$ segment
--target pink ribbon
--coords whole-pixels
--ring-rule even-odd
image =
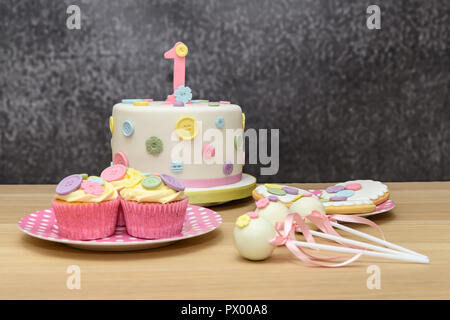
[[[363,251],[355,255],[349,259],[341,263],[335,264],[325,264],[316,261],[330,261],[342,258],[344,256],[324,257],[316,257],[306,252],[295,244],[296,239],[295,232],[297,230],[303,233],[307,242],[315,242],[315,241],[309,230],[308,226],[306,225],[305,218],[300,216],[298,213],[292,213],[288,214],[284,222],[278,222],[276,225],[276,229],[278,236],[274,237],[270,242],[273,246],[280,246],[285,245],[298,259],[316,266],[327,267],[341,267],[351,263],[359,258],[363,253]]]

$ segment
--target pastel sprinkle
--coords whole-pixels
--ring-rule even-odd
[[[144,102],[144,100],[142,99],[123,99],[121,102],[125,104],[133,104],[135,102]]]
[[[269,195],[267,198],[268,200],[274,202],[278,201],[278,197],[273,195]]]
[[[230,101],[219,101],[220,104],[230,104]]]
[[[299,193],[298,189],[293,187],[287,186],[283,186],[282,189],[288,194],[297,195]]]
[[[312,195],[312,193],[308,192],[304,193],[301,195],[304,197],[311,197]]]
[[[326,189],[326,192],[329,193],[336,193],[342,190],[344,190],[344,187],[340,185],[334,185],[336,186],[331,186]]]
[[[300,194],[298,195],[292,199],[292,202],[294,202],[298,200],[304,196],[301,194]]]
[[[281,196],[287,195],[286,194],[286,192],[284,190],[275,188],[269,188],[266,190],[270,193],[274,195]]]
[[[346,185],[345,184],[345,189],[350,190],[357,191],[361,189],[362,188],[361,184],[357,183],[350,183]]]
[[[355,192],[352,190],[343,190],[338,192],[337,191],[336,196],[341,197],[348,197],[346,198],[353,196]]]
[[[282,189],[283,189],[283,186],[276,184],[270,184],[266,183],[265,186],[267,188]]]
[[[347,200],[347,197],[341,196],[334,196],[329,198],[331,199],[329,200],[334,201],[343,201]]]
[[[252,211],[247,213],[248,215],[251,219],[255,219],[259,217],[259,214],[256,212]]]
[[[215,107],[221,105],[217,102],[210,102],[209,101],[208,106],[214,106]]]
[[[145,101],[134,101],[133,104],[133,106],[148,106],[149,104],[149,102]]]

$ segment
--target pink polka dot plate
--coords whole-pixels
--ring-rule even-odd
[[[51,208],[38,211],[27,215],[21,219],[18,223],[20,230],[30,236],[49,241],[61,243],[74,247],[87,250],[110,251],[126,251],[147,249],[160,247],[168,245],[180,240],[196,237],[212,231],[219,227],[222,222],[222,217],[216,212],[207,208],[193,205],[189,205],[187,211],[183,227],[182,234],[169,238],[151,240],[136,238],[127,234],[126,227],[116,227],[115,234],[109,237],[101,239],[85,241],[77,240],[71,240],[58,235],[58,228],[54,214]]]
[[[386,200],[386,201],[376,206],[376,210],[372,212],[368,213],[360,214],[355,214],[355,216],[358,216],[365,217],[374,215],[387,212],[391,210],[395,207],[395,205],[394,201],[390,200]]]

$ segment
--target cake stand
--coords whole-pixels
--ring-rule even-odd
[[[207,188],[186,188],[185,192],[189,197],[189,203],[201,206],[211,206],[221,204],[229,201],[241,199],[249,197],[252,195],[252,191],[256,188],[256,178],[243,172],[241,181],[236,183],[222,186],[211,187]]]

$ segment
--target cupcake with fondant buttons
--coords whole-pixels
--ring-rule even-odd
[[[135,237],[150,239],[167,238],[180,234],[182,229],[188,204],[188,198],[184,192],[185,186],[181,181],[171,176],[164,174],[148,174],[141,177],[134,186],[129,186],[120,191],[122,208],[123,208],[127,231],[131,235]]]
[[[140,177],[142,172],[133,168],[128,168],[120,164],[116,164],[104,169],[101,175],[102,178],[112,184],[118,193],[120,199],[120,191],[127,186],[133,186],[137,183],[134,181],[140,181]],[[126,224],[123,213],[122,205],[119,205],[117,221],[117,226],[125,226]]]
[[[77,240],[87,240],[103,238],[111,235],[115,232],[119,203],[118,194],[113,185],[105,181],[100,177],[75,174],[67,177],[60,181],[56,188],[56,192],[52,204],[60,234],[68,239]]]

